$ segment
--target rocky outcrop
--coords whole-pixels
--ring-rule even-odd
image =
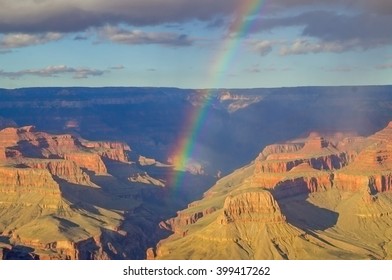
[[[344,152],[339,154],[335,154],[323,156],[318,156],[306,158],[301,158],[301,155],[297,155],[293,156],[286,155],[283,157],[278,155],[276,156],[271,155],[264,161],[258,161],[256,164],[256,172],[263,173],[282,173],[290,171],[293,168],[297,166],[305,163],[311,166],[312,168],[320,170],[330,170],[339,169],[348,164],[347,156]],[[292,160],[287,158],[292,156]]]
[[[131,182],[135,182],[145,184],[153,185],[161,187],[165,187],[165,183],[163,180],[159,180],[152,177],[146,172],[142,173],[138,173],[134,175],[127,179]]]
[[[55,157],[61,157],[66,153],[78,150],[81,146],[79,141],[76,137],[67,134],[61,135],[52,135],[42,132],[37,132],[34,126],[26,126],[19,128],[7,128],[0,131],[0,147],[17,147],[16,149],[23,155],[27,157],[42,157],[46,158]]]
[[[307,176],[289,179],[283,180],[277,183],[273,188],[273,192],[275,197],[279,199],[287,197],[292,197],[301,194],[305,194],[309,193],[326,191],[332,189],[334,185],[334,178],[333,174],[324,173],[326,174],[314,174],[314,176]]]
[[[392,121],[388,123],[387,127],[386,127],[382,130],[369,137],[371,140],[376,141],[386,142],[390,142],[392,138]]]
[[[339,151],[326,140],[324,138],[311,136],[310,138],[301,143],[288,143],[280,145],[271,145],[265,148],[256,160],[255,169],[255,174],[262,174],[275,173],[282,174],[288,172],[299,165],[306,164],[317,170],[335,170],[340,169],[345,166],[350,162],[351,158],[345,151]]]
[[[160,228],[172,231],[173,232],[181,235],[185,235],[187,233],[183,231],[183,227],[189,225],[196,223],[198,220],[210,214],[211,214],[217,210],[215,207],[210,207],[206,209],[204,209],[201,211],[194,212],[182,211],[177,212],[177,216],[159,224]]]
[[[304,144],[302,143],[287,143],[283,144],[275,144],[266,146],[263,150],[259,155],[257,159],[258,160],[266,160],[269,155],[276,154],[284,154],[296,152],[301,149],[303,148]]]
[[[223,211],[223,216],[217,221],[222,224],[227,224],[235,222],[242,223],[252,222],[265,223],[273,223],[282,222],[286,219],[281,212],[278,204],[270,192],[266,191],[250,191],[235,195],[229,195],[224,202]]]
[[[55,181],[50,173],[46,170],[30,168],[20,168],[0,167],[0,211],[3,211],[10,207],[10,209],[18,209],[18,216],[13,218],[16,220],[26,213],[22,211],[23,208],[30,209],[30,207],[38,207],[39,211],[45,209],[49,211],[57,211],[62,197],[59,184]],[[8,221],[1,220],[1,224],[5,225],[12,222],[12,220]],[[3,212],[3,220],[10,213],[13,211],[8,212]]]
[[[0,167],[0,193],[30,193],[55,194],[59,195],[60,193],[59,186],[52,177],[50,173],[46,170],[35,169],[31,168],[18,168]]]
[[[92,183],[88,175],[84,172],[81,169],[74,161],[68,160],[29,160],[22,163],[32,168],[43,169],[48,170],[51,174],[69,182],[76,184],[85,185],[91,185]]]
[[[96,153],[102,156],[102,157],[110,159],[110,160],[124,162],[128,162],[128,158],[127,153],[131,151],[130,147],[127,144],[119,142],[96,142],[84,141],[83,144],[84,146],[92,149],[96,151]]]
[[[65,154],[64,157],[67,160],[75,162],[77,165],[88,170],[93,172],[97,174],[105,174],[107,173],[107,169],[100,155],[92,153],[82,152],[79,152],[75,153]]]
[[[27,127],[15,128],[7,128],[0,131],[0,148],[13,148],[20,152],[21,156],[28,157],[51,158],[63,158],[67,155],[87,151],[96,154],[114,161],[128,162],[127,152],[131,151],[130,147],[126,144],[118,142],[91,142],[83,139],[79,139],[71,134],[53,135],[36,131],[34,126],[25,126]]]
[[[314,135],[310,135],[303,148],[303,151],[315,152],[318,151],[325,149],[323,148],[328,148],[330,145],[328,141],[324,138],[319,136]]]
[[[139,156],[138,161],[141,166],[149,166],[154,165],[158,162],[155,159],[149,158],[143,156]]]
[[[336,188],[352,192],[363,191],[367,191],[370,193],[374,194],[378,192],[383,192],[392,190],[392,172],[388,174],[379,174],[371,175],[350,173],[342,172],[335,173],[334,184]]]
[[[35,259],[46,260],[76,260],[78,255],[77,243],[67,240],[60,240],[47,243],[41,242],[39,239],[35,240],[23,239],[18,237],[14,242],[17,244],[22,244],[27,247],[34,248],[38,252],[34,254]]]
[[[5,128],[0,131],[0,146],[3,147],[11,147],[17,145],[17,144],[19,140],[20,139],[18,134],[21,133],[25,132],[29,132],[34,128],[32,127],[17,128],[11,127],[7,127],[9,128]]]
[[[4,148],[0,147],[0,161],[4,161],[8,158],[6,156],[5,149]]]

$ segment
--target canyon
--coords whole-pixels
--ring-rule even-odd
[[[271,89],[233,89],[199,90],[167,88],[32,88],[8,90],[0,89],[0,259],[391,259],[392,167],[392,88],[388,86],[372,87],[310,87]],[[196,116],[202,109],[208,113],[197,134],[192,137],[192,152],[183,166],[174,166],[173,155],[183,137],[189,137],[189,116]]]
[[[206,192],[201,200],[189,204],[187,208],[178,212],[177,216],[161,223],[161,227],[173,231],[171,236],[159,242],[157,246],[148,250],[149,259],[388,259],[392,258],[391,227],[392,195],[391,191],[392,175],[392,121],[384,129],[368,137],[362,137],[340,134],[321,136],[312,132],[308,137],[265,147],[256,159],[246,166],[219,180],[211,189]]]
[[[156,162],[152,162],[148,171],[143,170],[143,165],[130,160],[128,156],[134,153],[128,145],[120,142],[90,141],[68,134],[56,135],[38,131],[32,126],[25,127],[11,127],[0,130],[0,145],[2,153],[0,160],[0,250],[2,259],[112,259],[143,258],[145,246],[160,237],[156,224],[165,216],[166,204],[153,205],[160,197],[170,195],[170,190],[165,187],[166,174],[169,170],[169,166],[156,167]],[[153,178],[154,174],[158,174],[159,178]],[[171,204],[170,197],[167,203]]]

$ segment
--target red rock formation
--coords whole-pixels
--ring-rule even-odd
[[[178,234],[183,234],[183,227],[189,225],[196,223],[198,220],[216,211],[217,209],[213,207],[211,207],[201,211],[195,212],[191,212],[181,211],[177,212],[177,216],[176,217],[160,223],[160,228],[166,229]]]
[[[67,240],[60,240],[47,243],[44,243],[38,240],[33,240],[17,237],[14,241],[19,244],[23,244],[29,247],[34,248],[39,252],[37,256],[39,260],[76,260],[78,255],[77,243]]]
[[[314,152],[322,150],[323,148],[327,148],[329,145],[328,141],[327,141],[322,137],[315,137],[311,135],[305,144],[303,148],[303,152],[304,151]]]
[[[18,129],[16,128],[6,128],[0,131],[0,146],[3,147],[11,147],[16,145],[19,140],[18,133]]]
[[[392,120],[387,126],[387,127],[371,136],[369,138],[374,141],[383,141],[390,142],[392,139]]]
[[[265,147],[258,157],[257,160],[266,160],[269,155],[274,154],[288,154],[296,152],[302,149],[304,145],[303,143],[288,143],[284,144],[276,144],[270,145]]]
[[[388,191],[392,189],[392,147],[388,139],[392,139],[392,133],[389,135],[388,131],[392,132],[392,128],[386,128],[380,132],[370,137],[371,140],[377,139],[375,143],[371,142],[368,147],[361,151],[352,164],[336,173],[335,179],[336,187],[347,189],[352,191],[356,191],[360,189],[367,189],[372,193]]]
[[[334,181],[334,186],[339,189],[347,191],[356,192],[360,190],[364,190],[368,189],[369,185],[369,177],[365,175],[355,174],[350,174],[342,172],[338,172],[335,174]]]
[[[0,131],[0,147],[12,147],[19,146],[19,151],[24,155],[25,153],[28,157],[31,153],[38,154],[43,157],[60,156],[61,158],[63,154],[78,150],[81,147],[79,142],[73,135],[52,135],[41,132],[36,132],[34,126],[25,126],[27,127],[15,128],[7,128]]]
[[[308,176],[289,179],[280,181],[274,186],[273,190],[274,196],[278,198],[289,197],[294,196],[300,194],[317,192],[329,190],[333,188],[333,174],[329,174],[327,173],[323,174],[319,174],[315,173],[314,176]]]
[[[5,161],[7,159],[5,151],[5,148],[0,147],[0,161]]]
[[[51,175],[47,170],[43,170],[28,168],[18,168],[0,167],[0,193],[22,193],[31,192],[45,194],[55,194],[60,195],[60,191],[59,186],[53,179]]]
[[[268,156],[267,160],[263,161],[257,161],[255,167],[255,174],[260,173],[283,173],[288,172],[295,167],[305,163],[309,165],[313,168],[319,170],[330,170],[339,169],[348,164],[348,157],[346,153],[342,152],[343,153],[321,156],[315,155],[314,157],[307,155],[304,158],[302,154],[282,154],[272,155]]]
[[[146,260],[154,260],[156,256],[156,254],[154,250],[154,248],[148,248],[146,252]]]
[[[374,190],[378,192],[382,192],[391,191],[392,189],[392,170],[390,173],[386,174],[377,174],[369,177],[369,184],[370,190]]]
[[[29,160],[22,163],[32,168],[45,169],[49,171],[53,175],[72,183],[83,185],[90,185],[92,184],[88,175],[82,171],[78,165],[74,161],[66,160]]]
[[[83,141],[83,145],[88,148],[90,148],[94,150],[100,155],[105,158],[107,158],[116,161],[124,162],[128,162],[128,157],[126,152],[128,152],[132,150],[130,148],[127,144],[119,142],[97,142]]]
[[[231,195],[226,198],[223,209],[223,216],[218,222],[222,224],[228,224],[234,222],[238,222],[243,223],[250,222],[273,223],[282,222],[286,220],[285,216],[281,212],[278,204],[270,192],[266,191],[249,191],[233,196]]]
[[[90,153],[76,152],[78,153],[65,154],[64,157],[67,160],[69,160],[74,162],[79,166],[88,170],[96,173],[97,174],[103,174],[107,173],[107,170],[105,165],[100,155]]]

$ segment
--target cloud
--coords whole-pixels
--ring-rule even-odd
[[[355,40],[343,42],[337,42],[339,41],[331,42],[315,42],[305,39],[297,39],[290,44],[281,47],[280,51],[280,55],[284,56],[291,55],[299,55],[313,53],[313,54],[322,53],[340,53],[358,48],[358,42]]]
[[[29,46],[42,44],[54,41],[60,40],[63,36],[62,34],[58,33],[48,32],[50,33],[36,34],[14,33],[6,35],[0,37],[0,49],[9,49],[25,47]]]
[[[245,69],[246,72],[251,73],[260,73],[261,71],[260,66],[259,64],[255,64],[249,67],[250,68]]]
[[[196,20],[204,21],[207,28],[224,26],[230,34],[232,26],[242,26],[243,21],[250,20],[258,20],[257,24],[253,24],[249,32],[264,31],[270,31],[277,28],[295,27],[300,29],[300,37],[316,39],[321,43],[346,45],[355,40],[359,44],[358,48],[369,49],[392,44],[392,9],[392,1],[388,0],[283,0],[263,1],[263,12],[248,18],[241,13],[250,4],[260,0],[144,0],[25,0],[21,1],[9,0],[0,0],[0,33],[5,34],[2,39],[2,48],[10,48],[41,44],[56,40],[50,37],[71,32],[82,32],[90,30],[100,30],[103,39],[125,44],[158,44],[172,46],[185,46],[193,43],[186,34],[166,33],[149,33],[136,29],[147,26],[158,26],[179,25]],[[266,55],[271,51],[267,46],[259,46],[259,54]],[[84,40],[93,35],[90,33],[86,35],[74,35],[74,40]],[[137,30],[129,30],[117,27],[120,24],[131,26]]]
[[[376,69],[381,70],[392,69],[392,63],[384,63],[386,64],[382,64],[375,66]]]
[[[45,68],[37,69],[30,69],[22,70],[14,72],[9,72],[0,70],[0,77],[5,77],[11,79],[17,79],[26,76],[50,77],[57,77],[61,75],[65,75],[69,74],[73,76],[74,79],[84,79],[93,76],[100,76],[109,70],[100,70],[88,68],[82,68],[84,67],[76,68],[70,67],[63,65],[58,65],[56,66],[49,66]]]
[[[148,26],[172,23],[181,23],[196,20],[206,21],[211,26],[221,25],[223,16],[235,15],[242,21],[242,17],[238,13],[257,0],[199,0],[195,1],[187,0],[106,0],[25,0],[21,1],[9,0],[0,0],[0,33],[19,33],[72,32],[83,31],[91,27],[99,27],[108,24],[115,25],[121,23],[137,26]],[[270,13],[275,12],[286,12],[291,9],[299,10],[304,7],[308,10],[319,10],[327,8],[331,10],[345,10],[360,14],[392,15],[392,2],[388,0],[274,0],[272,1],[264,1],[264,10]]]
[[[118,65],[110,67],[111,70],[122,70],[126,68],[122,65]]]
[[[237,10],[240,6],[254,0],[199,0],[195,1],[183,0],[109,0],[30,0],[17,1],[11,0],[0,0],[0,33],[21,32],[25,33],[48,32],[70,32],[83,31],[90,27],[97,27],[112,24],[125,23],[134,26],[145,26],[158,25],[166,23],[182,23],[187,21],[196,20],[208,21],[216,19],[216,16],[230,14]]]
[[[275,0],[273,1],[267,2],[267,6],[269,6],[270,10],[286,10],[292,8],[308,7],[319,8],[335,8],[344,9],[352,11],[368,11],[369,13],[382,14],[392,14],[392,4],[390,0],[331,0]]]
[[[329,72],[335,72],[346,73],[354,71],[362,70],[364,70],[358,67],[352,66],[334,66],[336,67],[329,68],[323,67],[322,70]]]
[[[311,46],[306,42],[296,42],[292,53],[300,53],[300,51],[294,51],[295,47],[303,49],[305,53],[310,52],[316,53],[319,52],[338,52],[347,51],[353,49],[361,49],[365,50],[378,47],[392,44],[392,29],[387,27],[392,26],[392,17],[384,15],[376,15],[371,13],[351,14],[328,11],[317,11],[304,12],[294,16],[271,17],[262,19],[262,31],[266,31],[286,27],[298,27],[302,37],[315,39],[319,42],[317,47],[316,45]],[[355,41],[356,46],[352,45]]]
[[[98,32],[101,39],[111,41],[117,43],[132,45],[147,44],[157,44],[171,46],[188,46],[192,44],[192,40],[189,39],[187,35],[164,32],[153,32],[149,33],[139,30],[127,30],[122,28],[111,26],[107,26],[98,31]]]
[[[322,39],[324,41],[341,41],[358,40],[364,49],[384,44],[388,44],[392,42],[392,30],[386,27],[392,26],[392,18],[388,16],[382,16],[370,14],[346,15],[327,12],[319,12],[312,15],[310,14],[302,33],[303,35]]]
[[[73,39],[73,40],[78,41],[83,41],[88,39],[88,37],[87,36],[78,34],[79,35],[76,35]]]
[[[371,1],[367,0],[361,0],[360,3],[365,9],[370,10],[374,12],[379,14],[392,15],[392,2],[389,0],[375,0]]]
[[[249,73],[256,74],[262,72],[277,72],[275,71],[283,72],[290,71],[293,69],[289,67],[278,67],[274,65],[270,65],[268,66],[262,67],[258,64],[256,64],[244,70]]]
[[[265,56],[272,52],[273,48],[274,42],[267,40],[261,40],[259,41],[251,42],[251,47],[253,50],[254,51],[262,56]]]

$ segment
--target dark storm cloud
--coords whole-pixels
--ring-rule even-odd
[[[373,12],[380,14],[388,15],[392,15],[392,1],[388,0],[363,0],[359,2],[361,2],[362,7]]]
[[[238,13],[251,2],[264,1],[260,18],[259,31],[263,31],[294,26],[300,28],[302,38],[287,44],[281,52],[282,54],[331,51],[336,52],[348,51],[352,49],[367,49],[392,44],[392,0],[386,0],[109,0],[25,0],[21,1],[9,0],[0,0],[0,33],[4,34],[2,41],[2,49],[40,44],[52,41],[53,33],[60,38],[62,33],[91,31],[86,35],[76,35],[75,40],[86,39],[94,35],[96,30],[101,39],[124,44],[159,44],[171,46],[191,46],[193,42],[186,34],[166,33],[162,32],[150,33],[138,30],[139,27],[157,25],[176,25],[195,20],[205,21],[207,28],[224,26],[230,32],[230,22],[247,20]],[[262,55],[270,52],[272,48],[257,48]],[[133,26],[131,30],[118,26]],[[108,26],[112,26],[112,30],[104,30]],[[232,15],[231,21],[227,16]]]
[[[208,22],[212,26],[223,23],[220,16],[234,14],[239,11],[250,2],[265,1],[263,10],[267,14],[284,11],[288,11],[293,8],[322,9],[326,8],[337,10],[345,9],[360,13],[386,15],[392,15],[392,1],[388,0],[196,0],[109,0],[25,0],[21,1],[9,0],[0,0],[0,33],[19,33],[70,32],[83,31],[90,27],[98,27],[109,24],[114,25],[121,23],[137,26],[157,25],[171,23],[181,23],[196,19]]]
[[[281,49],[281,54],[285,55],[290,54],[318,53],[325,52],[336,52],[336,53],[360,49],[364,50],[386,45],[392,44],[392,29],[387,27],[392,25],[392,17],[384,15],[378,15],[370,13],[352,14],[329,11],[322,11],[314,11],[302,13],[298,15],[281,17],[265,18],[260,19],[262,22],[260,31],[266,31],[278,28],[291,27],[296,27],[300,28],[300,35],[303,36],[291,44],[291,46],[286,46]]]
[[[110,24],[125,23],[136,26],[157,25],[165,23],[185,22],[186,21],[196,19],[208,21],[216,18],[216,15],[222,15],[231,13],[237,9],[238,5],[251,0],[199,0],[195,1],[185,0],[135,0],[131,1],[121,0],[44,0],[26,0],[22,1],[6,0],[0,0],[0,33],[23,32],[27,33],[36,32],[72,32],[84,30],[90,27],[95,27]]]
[[[290,9],[290,8],[307,7],[311,7],[316,9],[320,8],[335,9],[344,9],[354,11],[360,11],[368,13],[381,14],[392,14],[392,1],[388,0],[277,0],[269,1],[265,1],[272,11]]]

